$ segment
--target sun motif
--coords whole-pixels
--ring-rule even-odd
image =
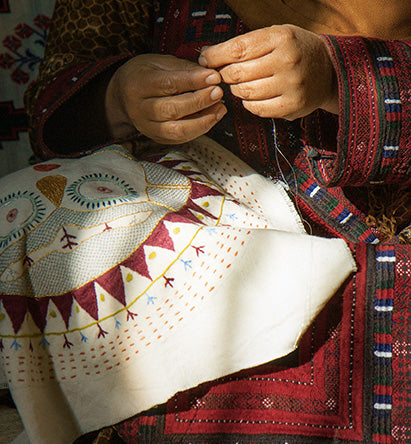
[[[45,214],[45,209],[39,196],[32,192],[24,191],[19,191],[16,193],[12,193],[7,196],[0,199],[0,219],[2,222],[0,225],[0,249],[6,247],[11,241],[19,239],[23,235],[27,234],[37,225],[41,222]]]
[[[73,202],[78,203],[82,206],[92,210],[98,208],[120,203],[131,202],[140,195],[128,184],[123,180],[113,175],[98,173],[94,173],[83,176],[70,185],[67,189],[67,194]]]
[[[191,234],[202,227],[218,225],[226,197],[224,193],[182,155],[169,154],[155,163],[148,161],[139,163],[124,160],[117,154],[116,161],[125,176],[117,176],[111,172],[112,158],[105,171],[94,170],[95,162],[82,174],[69,162],[66,169],[60,168],[60,174],[48,174],[48,168],[35,172],[33,181],[44,203],[35,194],[26,192],[12,195],[0,202],[0,216],[11,222],[20,223],[12,234],[16,237],[23,231],[22,220],[28,232],[24,249],[13,251],[7,267],[0,274],[0,300],[12,323],[14,334],[18,335],[28,312],[42,335],[54,334],[58,331],[68,332],[73,306],[78,307],[91,317],[80,329],[99,324],[101,317],[113,316],[108,307],[105,313],[99,312],[100,296],[111,297],[119,303],[116,310],[127,311],[144,292],[144,286],[151,286],[179,258],[182,251],[190,246],[191,236],[184,242],[179,234],[185,225]],[[13,307],[14,295],[31,295],[32,288],[37,299],[41,301],[41,310],[34,309],[39,305],[21,305],[18,312]],[[129,301],[126,296],[127,278],[122,275],[124,269],[135,276],[141,291]],[[30,204],[26,203],[28,217],[23,218],[19,207],[7,203],[16,201],[17,197],[31,198]],[[52,308],[62,323],[50,323],[50,330],[46,329],[49,301],[56,306]],[[98,218],[85,220],[83,213],[88,213],[98,211]],[[52,279],[57,274],[65,279]],[[81,161],[87,165],[88,157]],[[96,285],[102,291],[96,292]]]

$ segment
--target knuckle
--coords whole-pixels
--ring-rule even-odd
[[[229,66],[226,71],[223,76],[223,77],[225,81],[230,81],[234,83],[237,83],[241,82],[242,78],[242,71],[239,66],[233,65]]]
[[[299,64],[302,58],[302,55],[300,51],[293,45],[284,52],[283,56],[283,60],[285,64],[291,66],[295,66]]]
[[[173,121],[175,122],[167,122],[165,126],[166,126],[166,130],[167,136],[168,139],[177,143],[180,142],[184,141],[186,138],[186,132],[183,125],[179,122],[177,121]]]
[[[209,105],[209,95],[198,92],[197,93],[193,93],[189,94],[189,97],[193,111],[194,112],[199,111],[203,109]]]
[[[293,28],[289,26],[286,25],[282,26],[276,27],[277,37],[281,43],[286,44],[284,43],[289,43],[293,41],[295,37],[295,34]]]
[[[252,91],[250,87],[246,85],[242,84],[239,84],[232,88],[234,95],[240,96],[242,98],[246,100],[250,99],[252,95]]]
[[[212,114],[203,119],[202,120],[201,126],[202,130],[201,129],[201,134],[203,134],[209,131],[211,127],[215,124],[215,116],[216,115]]]
[[[163,101],[159,103],[158,110],[161,120],[176,120],[178,117],[178,112],[176,104],[172,102],[168,101]]]
[[[159,83],[159,87],[163,94],[168,96],[169,95],[173,95],[177,94],[178,91],[176,83],[174,81],[168,73],[166,73],[161,76]]]
[[[243,39],[238,39],[234,41],[233,40],[233,44],[231,48],[231,54],[234,59],[241,60],[247,57],[247,46]]]

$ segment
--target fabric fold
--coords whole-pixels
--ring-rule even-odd
[[[205,136],[188,144],[152,154],[145,160],[136,160],[119,146],[110,146],[82,159],[62,159],[45,162],[1,179],[0,222],[0,311],[5,315],[0,325],[1,345],[8,352],[0,354],[1,363],[30,440],[34,443],[70,442],[81,434],[115,423],[167,400],[176,393],[235,372],[271,361],[295,350],[302,335],[325,305],[356,267],[349,249],[342,239],[328,239],[311,236],[305,232],[299,216],[281,183],[263,178],[228,151]],[[57,438],[51,422],[62,432]],[[15,297],[15,309],[6,302]],[[56,200],[56,184],[60,184],[59,196]]]

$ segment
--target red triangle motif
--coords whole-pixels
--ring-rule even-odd
[[[206,210],[195,203],[193,201],[189,200],[187,204],[187,208],[193,210],[206,216],[212,219],[216,220],[217,218]]]
[[[69,319],[70,319],[73,301],[73,296],[71,293],[67,293],[62,295],[51,297],[52,302],[55,304],[61,315],[65,323],[67,329],[68,329]]]
[[[43,297],[38,299],[27,298],[28,309],[35,323],[42,333],[46,325],[46,319],[48,310],[48,306],[50,297]]]
[[[96,282],[106,291],[113,297],[117,300],[124,306],[126,305],[126,301],[123,282],[121,271],[120,267],[116,266],[97,279],[96,278]]]
[[[85,285],[79,289],[73,291],[72,294],[77,303],[92,317],[96,320],[98,320],[98,311],[97,298],[95,293],[94,284],[94,280]]]
[[[223,195],[220,191],[213,188],[208,185],[195,181],[191,180],[191,199],[196,199],[198,198],[212,195],[213,196],[223,196]]]
[[[160,162],[156,162],[160,164],[160,165],[170,169],[175,169],[176,166],[184,162],[187,162],[183,159],[178,159],[172,160],[174,159],[169,159],[167,160],[160,160]]]
[[[131,256],[121,264],[125,266],[145,277],[151,280],[152,279],[149,273],[146,261],[145,254],[142,244]]]
[[[21,326],[24,320],[26,313],[28,309],[27,304],[27,297],[23,296],[13,295],[0,295],[0,299],[7,314],[11,321],[13,327],[14,333],[17,333]]]
[[[192,176],[201,174],[201,171],[197,170],[187,170],[175,168],[174,171],[178,172],[183,175],[189,178]]]
[[[143,245],[146,246],[150,246],[159,247],[174,251],[174,244],[172,239],[169,234],[168,230],[162,220],[156,227],[151,235],[146,240]]]
[[[167,220],[171,222],[180,223],[191,223],[203,225],[205,224],[199,220],[187,207],[184,207],[177,212],[172,212],[168,213],[165,217],[165,220]]]

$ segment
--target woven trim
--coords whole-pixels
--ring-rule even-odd
[[[342,37],[324,36],[330,48],[337,73],[340,95],[340,115],[337,154],[329,153],[325,157],[321,152],[310,153],[312,169],[320,184],[330,186],[358,185],[398,181],[404,179],[409,161],[403,153],[410,149],[404,141],[401,145],[400,140],[404,139],[402,132],[409,132],[408,127],[404,128],[403,98],[399,86],[402,75],[406,76],[409,58],[403,49],[406,45],[400,42],[389,44],[381,40],[358,37]]]
[[[375,258],[376,282],[373,317],[374,323],[374,377],[373,400],[373,443],[378,444],[385,444],[390,442],[391,430],[392,390],[392,345],[393,341],[392,330],[392,316],[394,300],[395,268],[396,260],[395,247],[390,245],[386,246],[381,245],[376,247]]]
[[[295,175],[298,187],[297,191],[298,197],[308,204],[313,214],[319,217],[338,233],[342,234],[347,241],[356,243],[361,242],[372,244],[378,244],[379,240],[370,228],[356,215],[332,194],[333,189],[328,189],[321,187],[319,183],[300,170],[295,170]]]

